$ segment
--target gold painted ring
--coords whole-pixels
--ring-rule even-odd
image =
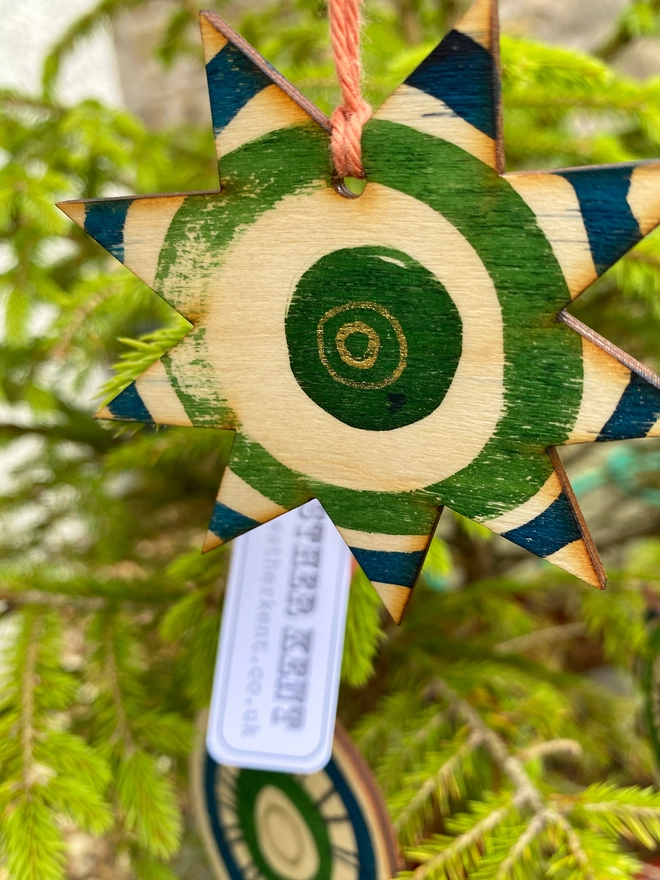
[[[401,375],[407,364],[408,346],[401,324],[386,308],[376,302],[366,301],[354,301],[330,309],[322,316],[317,327],[317,343],[320,360],[334,380],[346,386],[368,390],[376,390],[393,384]],[[391,374],[378,382],[358,381],[344,378],[334,370],[328,360],[325,350],[324,328],[327,321],[339,313],[355,309],[367,309],[379,313],[390,323],[399,344],[399,360],[396,368]],[[380,340],[376,331],[361,320],[344,324],[336,334],[335,343],[340,356],[344,362],[351,366],[361,369],[367,369],[373,366],[377,359],[380,347]],[[369,339],[368,349],[362,359],[355,359],[346,346],[346,337],[357,332],[364,333]]]

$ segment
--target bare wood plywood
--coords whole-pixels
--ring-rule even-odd
[[[217,192],[62,203],[62,209],[192,323],[190,334],[100,412],[100,417],[234,430],[231,459],[217,499],[205,549],[210,549],[314,497],[319,498],[395,619],[400,621],[442,508],[447,506],[598,587],[605,584],[602,566],[554,448],[562,445],[660,434],[660,379],[570,317],[564,307],[660,222],[660,161],[507,175],[503,169],[496,0],[477,0],[466,16],[378,110],[362,132],[367,188],[359,198],[345,199],[333,186],[327,119],[216,15],[203,12],[201,21],[221,185]]]

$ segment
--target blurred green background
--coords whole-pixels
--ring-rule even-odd
[[[103,389],[123,387],[184,333],[180,318],[53,207],[59,199],[216,188],[217,175],[194,4],[187,0],[107,0],[59,18],[38,4],[6,9],[0,97],[0,291],[3,321],[0,367],[0,874],[1,880],[209,879],[190,806],[188,771],[195,716],[208,703],[229,551],[199,554],[231,438],[214,431],[110,426],[89,418]],[[340,713],[376,771],[415,879],[633,878],[660,845],[657,615],[660,610],[660,442],[651,440],[573,449],[564,459],[611,579],[603,595],[446,511],[403,626],[396,628],[386,618],[369,584],[358,573],[351,592]],[[502,49],[507,170],[660,158],[660,2],[615,0],[590,5],[506,0]],[[244,2],[210,4],[327,113],[338,101],[323,1]],[[595,284],[572,309],[577,316],[655,370],[660,368],[660,235],[652,235]],[[386,0],[366,3],[364,37],[365,93],[377,105],[431,49],[467,5],[459,0]],[[34,55],[34,43],[48,46],[38,84],[17,74]],[[117,64],[110,85],[98,71],[98,58]],[[67,19],[60,36],[51,23]]]

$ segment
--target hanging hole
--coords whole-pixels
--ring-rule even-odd
[[[360,197],[364,192],[367,183],[365,178],[343,177],[333,176],[333,187],[338,194],[346,198],[354,199]]]

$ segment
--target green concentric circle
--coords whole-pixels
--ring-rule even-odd
[[[238,818],[254,864],[266,880],[329,880],[332,867],[332,849],[325,820],[309,795],[297,782],[294,776],[266,771],[242,770],[238,776],[235,790]]]
[[[480,427],[482,409],[476,406],[457,426],[456,441],[409,445],[408,449],[428,449],[429,481],[418,480],[419,503],[444,503],[470,516],[494,516],[525,503],[548,478],[546,446],[563,444],[576,420],[583,388],[581,339],[555,318],[570,298],[561,269],[533,213],[506,179],[457,146],[403,125],[372,119],[363,132],[363,149],[370,187],[377,185],[407,196],[437,213],[473,247],[495,288],[503,323],[504,405],[489,439],[469,463],[443,479],[432,474],[436,462],[449,460],[473,426]],[[331,192],[325,135],[310,125],[278,130],[223,157],[224,194],[188,197],[170,226],[160,257],[156,286],[165,298],[189,284],[191,267],[196,267],[203,314],[218,297],[216,327],[234,306],[232,278],[225,283],[226,299],[220,299],[213,282],[254,225],[276,211],[289,220],[297,215],[296,201],[316,193]],[[214,423],[222,410],[237,428],[232,468],[239,477],[283,507],[296,506],[311,488],[335,521],[348,528],[363,528],[367,509],[379,523],[391,508],[392,527],[421,528],[408,515],[412,495],[392,493],[385,481],[377,488],[384,460],[372,442],[395,434],[377,428],[363,433],[364,447],[356,458],[370,475],[370,488],[349,489],[340,478],[309,476],[310,455],[294,466],[269,446],[274,420],[264,420],[264,432],[248,431],[233,392],[225,388],[224,374],[201,384],[197,372],[188,377],[174,356],[167,364],[180,398],[196,424]],[[342,336],[349,358],[337,351],[342,370],[362,375],[375,368],[387,350],[380,344],[373,367],[359,369],[349,361],[372,360],[377,345],[368,332],[361,335],[355,327],[360,321],[374,330],[372,313],[368,322],[362,314],[345,318],[355,332]],[[189,335],[197,369],[206,376],[214,374],[217,342],[209,327],[202,326]],[[310,345],[323,379],[345,393],[360,390],[334,381],[320,361],[315,333],[320,320],[332,306],[323,304],[314,316]],[[310,268],[296,257],[311,231],[304,223],[291,241],[291,261],[302,273],[291,279],[290,293],[295,295],[298,279]],[[289,395],[274,395],[266,411],[281,414],[278,424],[290,426]],[[410,215],[410,234],[381,244],[404,249],[420,235],[415,215]],[[261,270],[264,286],[279,278],[269,262],[276,250],[264,249]],[[409,364],[394,384],[368,393],[392,393],[407,373]],[[360,292],[340,302],[380,302]],[[470,319],[461,312],[464,349]],[[318,228],[331,228],[322,210],[318,212]],[[452,396],[453,385],[433,414],[440,412]],[[334,438],[330,430],[320,432],[332,450]],[[291,352],[288,334],[282,347],[285,359]],[[479,361],[465,365],[479,378]],[[291,378],[301,388],[305,380],[294,373]],[[256,310],[249,315],[255,326],[261,316]],[[387,308],[405,329],[400,313]],[[409,471],[409,461],[400,461],[402,473]],[[280,327],[286,327],[287,311],[283,310]],[[464,367],[462,355],[456,373]],[[275,370],[275,358],[266,361]]]
[[[237,768],[217,763],[201,743],[193,764],[193,798],[203,837],[216,876],[222,880],[367,880],[388,880],[397,872],[393,832],[376,784],[356,747],[337,722],[331,758],[323,770],[311,774],[291,775],[287,773]]]
[[[461,321],[457,309],[444,287],[431,272],[403,252],[385,247],[344,248],[325,255],[305,272],[296,288],[286,319],[286,335],[292,371],[304,392],[324,410],[349,426],[376,431],[390,430],[419,421],[440,406],[454,376],[461,353]]]

